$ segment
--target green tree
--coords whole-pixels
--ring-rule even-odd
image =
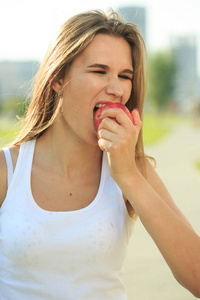
[[[150,57],[149,64],[149,86],[147,95],[149,100],[154,103],[158,110],[164,110],[173,99],[175,87],[176,65],[174,55],[170,52],[158,52]]]

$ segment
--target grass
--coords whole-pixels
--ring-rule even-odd
[[[18,123],[10,119],[2,119],[1,117],[0,122],[0,148],[5,146],[14,140],[14,139],[19,131],[19,127],[20,128]]]
[[[200,159],[195,162],[196,167],[200,172]]]
[[[144,116],[143,129],[143,133],[144,143],[145,145],[149,145],[154,143],[158,141],[162,138],[167,134],[169,133],[169,129],[164,122],[161,122],[160,117],[159,117],[156,115],[148,115],[150,114]]]
[[[171,132],[174,128],[177,125],[187,121],[184,116],[169,114],[161,114],[149,113],[145,113],[144,116],[143,126],[143,130],[144,144],[146,145],[150,145],[154,143],[159,141]]]

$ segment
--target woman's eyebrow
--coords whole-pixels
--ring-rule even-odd
[[[109,68],[109,66],[102,64],[95,63],[95,64],[90,65],[86,68],[100,68],[106,70],[110,69]],[[130,69],[125,69],[120,72],[124,73],[128,73],[132,75],[134,74],[134,71]]]
[[[101,68],[106,70],[110,68],[107,66],[107,65],[95,63],[95,64],[90,65],[86,68]]]
[[[132,75],[134,75],[134,71],[130,69],[125,69],[121,72],[124,73],[128,73]]]

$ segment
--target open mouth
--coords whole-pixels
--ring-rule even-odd
[[[97,103],[94,108],[94,112],[95,112],[100,108],[105,107],[107,105],[111,105],[113,102],[105,100],[104,100],[97,102]]]
[[[105,106],[107,104],[104,104],[100,103],[102,104],[97,104],[94,108],[94,112],[95,112],[100,108]]]

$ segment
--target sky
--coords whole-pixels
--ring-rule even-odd
[[[131,0],[46,0],[0,0],[0,60],[27,60],[31,59],[42,60],[49,44],[51,40],[61,25],[70,17],[75,14],[91,9],[98,9],[107,10],[110,6],[116,11],[119,7],[128,6],[139,6],[146,7],[147,13],[147,41],[149,49],[153,51],[169,47],[172,36],[192,36],[196,37],[198,48],[198,55],[199,75],[200,73],[200,24],[199,20],[200,12],[200,0]]]

